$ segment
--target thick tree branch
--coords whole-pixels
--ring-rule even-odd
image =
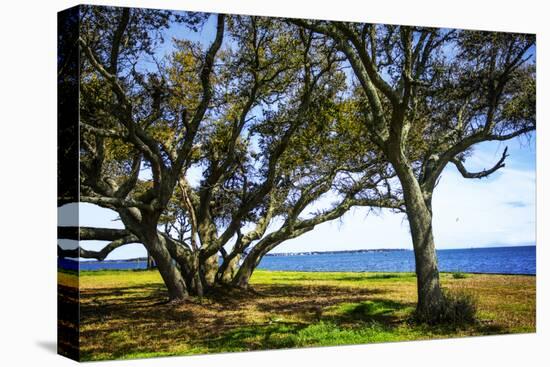
[[[400,209],[404,204],[402,201],[391,198],[380,198],[376,199],[362,198],[355,198],[347,197],[342,202],[331,209],[319,214],[312,218],[300,221],[293,225],[294,229],[300,229],[309,227],[313,227],[319,224],[339,218],[349,210],[352,206],[364,206],[381,208]]]
[[[129,231],[121,229],[102,228],[92,227],[80,227],[58,226],[58,239],[81,240],[90,240],[113,241],[132,235]]]
[[[119,82],[117,76],[106,69],[94,54],[94,53],[85,40],[80,36],[79,41],[80,45],[91,65],[110,83],[113,91],[124,108],[126,114],[131,114],[131,104],[128,99],[123,88]]]
[[[131,199],[125,199],[112,197],[80,196],[80,201],[95,204],[99,206],[111,209],[122,208],[129,208],[133,207],[141,209],[150,211],[154,210],[154,205]]]
[[[490,134],[485,132],[483,128],[480,130],[462,139],[440,155],[437,160],[435,168],[429,173],[431,174],[425,176],[422,185],[429,190],[433,190],[439,176],[448,163],[452,161],[457,156],[476,144],[486,141],[505,141],[528,133],[535,130],[537,126],[533,125],[532,126],[528,126],[506,134]]]
[[[491,134],[487,136],[487,140],[490,141],[503,141],[511,139],[518,136],[526,134],[530,132],[535,131],[536,128],[535,125],[531,125],[533,126],[529,126],[525,127],[513,132],[505,134]]]

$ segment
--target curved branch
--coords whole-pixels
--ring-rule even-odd
[[[312,218],[299,221],[294,224],[294,228],[298,230],[311,227],[312,228],[319,224],[339,218],[347,212],[351,207],[358,206],[365,206],[381,208],[396,209],[401,209],[404,203],[402,201],[391,198],[346,198],[341,203],[330,209],[319,214]]]
[[[64,227],[58,227],[58,239],[64,239],[82,241],[89,240],[112,241],[106,247],[99,251],[90,251],[82,248],[72,249],[62,249],[58,244],[58,255],[62,257],[77,257],[103,259],[112,251],[117,248],[130,243],[142,243],[139,238],[127,230],[119,229],[88,227]],[[173,258],[180,264],[189,261],[190,251],[189,246],[184,242],[179,242],[164,234],[158,232],[159,237],[161,237],[165,240],[167,248]]]
[[[298,19],[293,19],[289,21],[298,26],[306,28],[329,37],[335,42],[338,49],[346,56],[369,101],[373,111],[373,116],[368,118],[367,122],[375,138],[375,142],[381,146],[385,142],[389,135],[386,119],[381,101],[375,84],[372,78],[378,74],[371,69],[367,70],[368,60],[360,58],[363,56],[368,57],[365,53],[360,55],[353,50],[356,48],[351,46],[348,41],[348,36],[341,34],[342,30],[334,29],[336,27],[324,26],[318,22],[310,22]],[[390,92],[381,85],[386,92]]]
[[[505,141],[536,130],[536,125],[531,125],[519,129],[506,134],[488,134],[482,129],[462,139],[443,153],[440,156],[435,169],[432,170],[430,175],[424,181],[423,185],[429,188],[433,188],[438,178],[447,164],[455,159],[455,157],[476,144],[487,141]]]
[[[68,257],[75,258],[81,257],[82,258],[92,258],[101,261],[105,259],[112,251],[127,244],[139,242],[139,239],[133,235],[129,235],[116,240],[111,242],[105,247],[98,251],[87,250],[79,246],[78,248],[74,249],[63,249],[58,244],[58,256],[64,258]]]
[[[141,154],[137,154],[134,158],[132,163],[132,167],[128,178],[121,184],[114,194],[115,197],[119,198],[123,198],[127,196],[135,187],[137,183],[141,166],[141,160],[142,162]]]
[[[531,125],[533,126],[528,126],[512,132],[507,134],[489,134],[487,140],[492,141],[503,141],[508,140],[521,135],[526,134],[530,132],[535,131],[536,127],[535,125]]]
[[[128,113],[131,107],[131,105],[125,93],[123,88],[117,79],[116,75],[110,72],[103,66],[85,40],[80,36],[79,41],[81,48],[93,67],[106,79],[110,82],[113,91],[117,97]]]
[[[499,169],[505,167],[504,161],[508,156],[507,152],[508,146],[504,150],[502,155],[500,159],[491,169],[485,170],[478,172],[473,173],[468,171],[463,164],[458,158],[454,157],[451,161],[457,168],[464,178],[476,178],[480,179],[481,178],[486,177],[493,173]]]

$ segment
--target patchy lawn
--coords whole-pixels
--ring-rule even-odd
[[[478,323],[467,327],[433,327],[413,324],[409,320],[416,301],[416,280],[413,273],[327,273],[256,271],[251,282],[254,291],[219,292],[201,300],[195,299],[185,304],[177,305],[163,303],[167,295],[158,271],[102,271],[98,272],[82,272],[80,279],[80,339],[82,360],[98,360],[237,351],[397,341],[495,334],[535,332],[535,276],[487,275],[468,274],[459,276],[449,273],[441,274],[443,286],[448,289],[473,295],[478,301]],[[60,290],[77,285],[75,274],[63,274],[59,276]]]

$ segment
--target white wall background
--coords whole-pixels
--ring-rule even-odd
[[[56,26],[56,12],[77,3],[72,1],[51,0],[42,2],[18,1],[5,2],[0,14],[2,109],[0,131],[0,143],[2,170],[0,175],[2,246],[0,321],[0,364],[6,366],[30,365],[63,366],[75,363],[55,355],[56,325]],[[88,1],[94,4],[107,4],[279,16],[289,16],[373,22],[530,32],[537,33],[538,98],[537,163],[537,253],[538,259],[537,334],[384,344],[331,348],[230,354],[102,363],[102,366],[173,366],[185,364],[191,366],[260,366],[302,365],[311,366],[379,365],[390,366],[539,366],[545,363],[549,338],[548,247],[545,242],[549,232],[543,227],[548,221],[548,209],[543,206],[548,188],[548,129],[545,124],[550,115],[548,106],[550,79],[549,28],[547,22],[548,10],[544,1],[472,0],[453,1],[431,0],[354,1],[288,0],[267,1],[225,0],[146,0],[114,1]]]

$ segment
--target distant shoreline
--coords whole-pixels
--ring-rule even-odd
[[[319,255],[349,254],[368,253],[403,252],[412,252],[412,249],[398,248],[380,248],[376,249],[367,249],[345,250],[312,251],[269,253],[264,256],[266,257],[302,256]],[[528,245],[503,245],[479,247],[459,248],[452,248],[436,249],[436,251],[449,251],[472,250],[489,249],[512,248],[532,247],[536,247],[536,244]],[[137,257],[139,258],[102,260],[101,262],[143,262],[147,261],[147,257]],[[82,260],[79,262],[94,262],[98,260]]]
[[[406,251],[410,252],[414,251],[412,249],[398,248],[397,249],[391,248],[380,248],[378,249],[368,249],[346,250],[313,251],[292,252],[270,253],[266,254],[265,257],[272,256],[301,256],[314,255],[337,254],[345,254],[364,253],[387,252],[402,252]],[[466,248],[454,248],[436,249],[436,251],[448,251],[467,250],[490,249],[511,248],[532,247],[536,247],[536,245],[521,245],[499,246],[472,247]]]
[[[342,254],[347,253],[351,254],[358,253],[384,252],[392,252],[409,251],[413,251],[408,249],[387,249],[384,248],[380,249],[369,249],[347,250],[340,250],[318,251],[291,252],[277,253],[269,253],[264,256],[305,256],[309,255]]]

